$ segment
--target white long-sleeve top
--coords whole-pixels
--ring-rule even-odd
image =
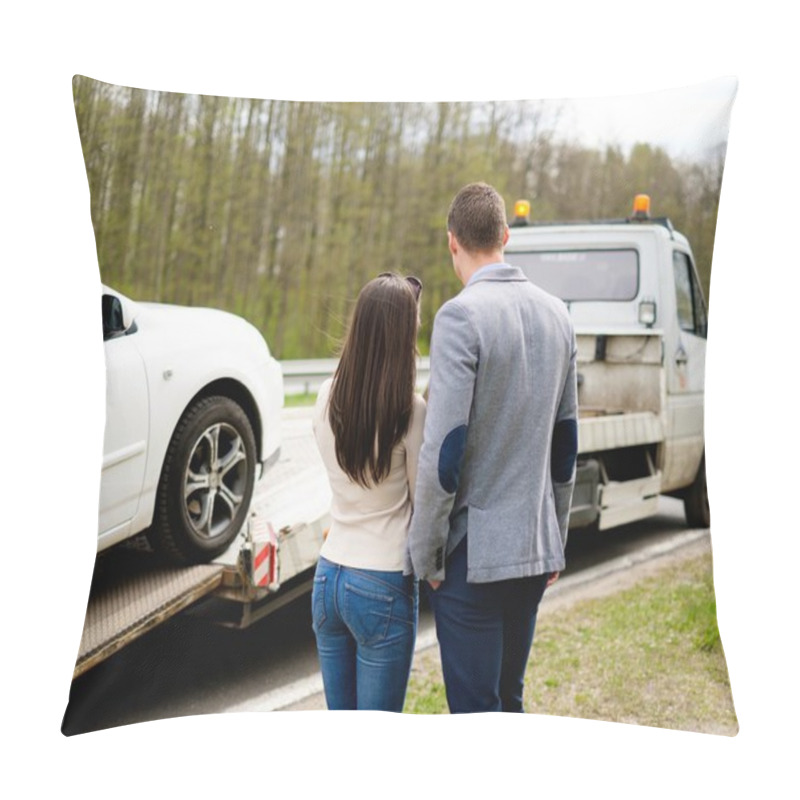
[[[394,447],[389,475],[379,484],[365,488],[353,481],[340,467],[336,458],[334,437],[328,418],[328,401],[332,380],[328,379],[320,388],[312,422],[314,433],[332,490],[331,525],[320,554],[333,563],[356,568],[389,571],[408,571],[407,548],[408,529],[412,513],[419,451],[421,447],[425,415],[425,401],[415,393],[408,431],[404,439]]]

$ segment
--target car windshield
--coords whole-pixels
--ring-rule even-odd
[[[635,298],[638,292],[638,253],[633,249],[585,250],[522,252],[506,252],[506,259],[510,264],[520,267],[532,283],[567,302],[582,301],[629,301]]]

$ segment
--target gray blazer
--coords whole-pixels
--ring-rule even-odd
[[[564,554],[577,451],[576,345],[571,320],[563,302],[530,283],[519,268],[505,265],[478,274],[457,296],[444,304],[436,315],[431,342],[431,371],[427,413],[417,475],[415,506],[409,533],[409,558],[416,576],[425,579],[445,580],[445,558],[466,534],[468,538],[468,581],[480,583],[560,571],[565,567]]]

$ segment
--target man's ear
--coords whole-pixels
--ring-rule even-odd
[[[503,248],[506,245],[510,235],[510,231],[508,226],[506,225],[504,230],[503,243]]]
[[[457,254],[459,247],[458,241],[451,231],[448,230],[448,246],[450,254],[453,256]]]

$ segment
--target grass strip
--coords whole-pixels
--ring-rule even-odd
[[[312,406],[315,405],[317,397],[317,393],[303,393],[299,394],[286,394],[284,398],[284,406],[289,408],[296,407]]]
[[[599,720],[733,736],[739,731],[717,622],[710,552],[666,567],[630,588],[608,597],[581,601],[570,607],[541,614],[526,674],[525,709],[531,713]],[[429,649],[416,657],[404,711],[408,713],[429,714],[448,713],[437,647]]]

